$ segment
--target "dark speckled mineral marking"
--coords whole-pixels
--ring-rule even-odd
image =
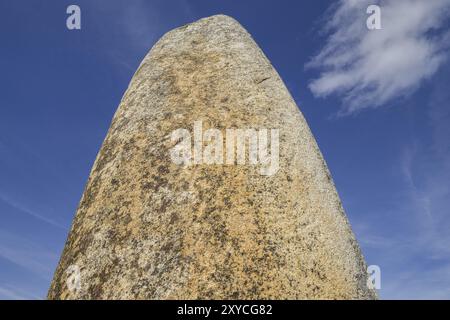
[[[375,291],[367,289],[365,263],[345,215],[328,170],[309,128],[279,76],[248,33],[233,18],[219,15],[203,19],[168,33],[155,44],[136,72],[117,110],[106,138],[92,169],[71,230],[48,294],[48,299],[254,299],[258,298],[289,299],[376,299]],[[279,168],[274,175],[261,175],[257,166],[197,164],[182,167],[171,161],[170,151],[173,146],[170,133],[179,128],[190,128],[197,120],[202,120],[204,128],[217,128],[223,132],[228,128],[279,128]],[[74,291],[67,286],[68,268],[78,269],[80,278]]]

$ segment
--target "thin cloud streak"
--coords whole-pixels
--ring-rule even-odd
[[[12,289],[1,287],[0,288],[0,297],[1,299],[12,300],[25,300],[28,298]]]
[[[33,273],[42,279],[50,281],[53,270],[53,266],[57,263],[58,255],[42,247],[35,244],[28,240],[9,232],[0,229],[0,257]]]
[[[13,300],[42,300],[42,298],[34,294],[30,294],[29,290],[21,289],[14,288],[10,286],[0,286],[0,299]]]
[[[2,201],[8,205],[9,206],[32,217],[62,230],[66,230],[68,229],[64,226],[55,221],[40,214],[35,212],[35,211],[29,209],[23,205],[15,201],[4,194],[0,192],[0,201]]]

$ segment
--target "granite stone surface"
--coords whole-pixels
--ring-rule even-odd
[[[168,32],[154,46],[141,63],[121,101],[91,172],[68,238],[48,294],[48,299],[376,299],[376,292],[367,288],[366,266],[321,153],[305,120],[281,79],[261,50],[242,26],[230,17],[218,14]],[[192,132],[195,121],[202,121],[203,129],[216,128],[225,133],[230,128],[279,129],[279,168],[272,175],[262,175],[258,165],[240,164],[206,164],[178,165],[171,159],[170,151],[176,144],[171,135],[176,130],[182,127]]]

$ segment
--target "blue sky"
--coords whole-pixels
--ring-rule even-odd
[[[91,167],[124,91],[141,60],[156,41],[167,31],[206,16],[223,13],[234,17],[250,32],[282,77],[309,123],[331,171],[353,229],[368,263],[380,265],[382,273],[381,298],[450,298],[450,125],[449,0],[381,0],[382,16],[382,30],[368,31],[365,25],[367,1],[258,1],[198,0],[148,1],[138,0],[116,1],[6,0],[0,2],[0,172],[0,299],[44,299]],[[79,4],[82,14],[82,30],[70,31],[66,28],[66,7],[71,4]]]

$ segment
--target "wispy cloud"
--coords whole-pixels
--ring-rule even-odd
[[[432,217],[432,214],[430,206],[430,194],[426,192],[422,193],[416,184],[413,170],[414,160],[417,156],[418,151],[416,146],[409,146],[404,148],[402,157],[400,163],[401,171],[406,182],[406,189],[409,194],[410,200],[418,210],[416,211],[422,212],[430,218]]]
[[[1,192],[0,193],[0,201],[2,201],[8,205],[13,208],[34,218],[53,226],[64,230],[67,230],[67,228],[54,220],[47,217],[28,208],[24,205],[7,196],[7,195]]]
[[[450,295],[450,218],[450,150],[448,125],[450,117],[449,109],[450,97],[447,84],[450,66],[446,65],[445,69],[437,75],[427,108],[428,123],[421,118],[421,129],[426,128],[430,134],[419,133],[411,137],[412,142],[404,147],[396,167],[403,184],[402,188],[393,189],[392,198],[387,199],[380,212],[371,212],[361,221],[353,225],[361,244],[371,255],[371,263],[380,265],[382,269],[382,282],[381,297],[396,299],[448,299]]]
[[[118,1],[112,1],[106,6],[98,2],[90,2],[88,6],[91,6],[93,11],[97,11],[106,17],[115,17],[105,23],[98,23],[95,30],[99,35],[100,43],[99,50],[104,50],[105,55],[110,59],[113,64],[129,74],[135,71],[139,62],[135,59],[142,59],[151,47],[156,41],[158,36],[163,32],[165,23],[162,17],[162,13],[152,2],[141,0],[138,0],[125,3]],[[121,42],[112,41],[112,40],[120,36]]]
[[[449,16],[450,0],[387,0],[381,2],[381,12],[382,30],[368,30],[366,26],[367,7],[375,1],[367,0],[342,0],[328,10],[324,30],[327,36],[325,44],[318,54],[312,58],[306,67],[319,69],[321,73],[319,77],[310,82],[309,87],[315,96],[320,97],[336,94],[342,99],[343,104],[340,114],[349,114],[363,109],[379,107],[396,98],[407,96],[420,86],[422,82],[434,74],[446,58],[445,51],[448,47],[449,32],[445,27],[445,22]]]
[[[7,285],[2,285],[4,286],[0,286],[0,299],[11,300],[41,300],[41,297],[35,294],[31,293],[30,294],[30,290],[20,289]]]
[[[0,287],[0,296],[2,299],[13,300],[25,300],[28,298],[24,295],[23,295],[12,288],[10,288]]]
[[[0,229],[0,257],[8,261],[29,271],[43,279],[49,280],[53,271],[53,267],[56,263],[58,256],[54,253],[20,236],[18,236],[10,232]]]

